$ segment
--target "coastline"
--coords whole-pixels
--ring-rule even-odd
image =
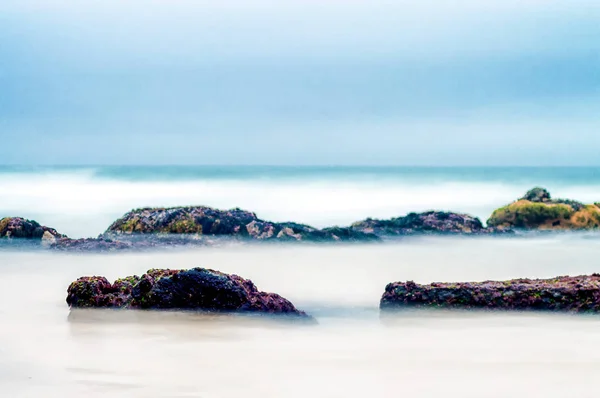
[[[386,219],[369,218],[344,226],[318,228],[295,222],[272,222],[259,218],[256,213],[238,208],[222,210],[206,206],[190,206],[142,208],[132,210],[113,222],[106,231],[94,238],[73,239],[35,221],[17,217],[7,217],[0,219],[0,238],[8,241],[24,239],[39,243],[45,248],[68,251],[112,251],[153,249],[158,247],[209,246],[236,241],[270,242],[359,243],[391,241],[410,236],[507,236],[522,237],[537,233],[594,232],[600,229],[600,203],[586,204],[570,199],[554,199],[545,188],[533,187],[522,197],[494,211],[484,224],[480,219],[469,214],[434,210]]]

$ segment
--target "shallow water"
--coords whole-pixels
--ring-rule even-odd
[[[387,282],[412,279],[419,282],[540,277],[597,272],[600,239],[565,236],[530,239],[413,239],[382,245],[334,246],[285,246],[205,248],[182,252],[102,255],[80,255],[39,252],[2,252],[0,272],[0,390],[6,397],[209,397],[351,397],[405,395],[423,397],[504,397],[509,396],[596,397],[596,377],[600,369],[600,317],[562,314],[423,311],[407,312],[381,317],[376,306]],[[111,279],[157,267],[186,268],[194,266],[206,266],[250,278],[263,290],[278,292],[317,318],[317,326],[263,317],[247,317],[175,312],[156,312],[84,310],[70,312],[64,301],[68,283],[81,275],[102,274]]]

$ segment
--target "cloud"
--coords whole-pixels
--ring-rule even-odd
[[[552,155],[557,163],[593,162],[588,146],[566,151],[560,136],[570,135],[588,143],[596,143],[600,97],[600,24],[600,8],[592,1],[432,1],[276,1],[258,0],[241,1],[75,0],[6,1],[0,5],[0,135],[7,146],[20,149],[5,156],[4,162],[81,163],[241,163],[437,163],[544,163]]]

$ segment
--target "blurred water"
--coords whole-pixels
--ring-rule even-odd
[[[221,208],[239,207],[256,212],[260,218],[275,221],[295,221],[317,226],[346,225],[366,217],[387,218],[399,216],[412,211],[441,210],[465,212],[478,216],[485,222],[493,210],[521,196],[534,185],[546,186],[555,197],[567,197],[590,203],[600,201],[600,168],[438,168],[416,167],[250,167],[235,166],[127,167],[0,167],[0,216],[20,216],[34,219],[72,237],[96,236],[104,231],[114,220],[133,208],[190,205],[205,205]]]
[[[381,317],[376,306],[387,282],[411,279],[421,282],[541,277],[598,272],[599,238],[566,235],[531,239],[458,239],[424,238],[379,245],[341,246],[255,246],[199,249],[191,251],[137,254],[87,255],[3,251],[0,272],[0,392],[7,397],[192,397],[350,397],[408,395],[422,397],[495,397],[518,396],[538,397],[596,397],[596,377],[600,368],[600,317],[562,314],[419,311]],[[186,268],[204,266],[238,274],[253,280],[261,290],[278,292],[317,318],[318,325],[285,322],[273,318],[208,315],[177,312],[69,311],[64,300],[69,282],[82,275],[105,275],[110,279],[159,267]]]

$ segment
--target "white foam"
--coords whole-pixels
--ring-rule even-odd
[[[411,182],[400,180],[376,180],[292,179],[270,180],[266,179],[234,180],[199,179],[192,181],[143,181],[135,182],[95,177],[94,171],[89,169],[75,172],[57,172],[34,174],[0,174],[0,216],[20,216],[34,219],[73,237],[94,236],[104,231],[112,221],[133,208],[153,206],[205,205],[221,208],[238,207],[256,212],[260,218],[276,221],[296,221],[320,227],[331,225],[344,225],[367,217],[386,218],[403,215],[409,212],[436,209],[471,213],[485,221],[494,209],[513,200],[524,193],[530,186],[495,183],[450,181],[441,183]],[[574,186],[561,188],[556,195],[592,202],[600,199],[600,186],[585,187]]]

